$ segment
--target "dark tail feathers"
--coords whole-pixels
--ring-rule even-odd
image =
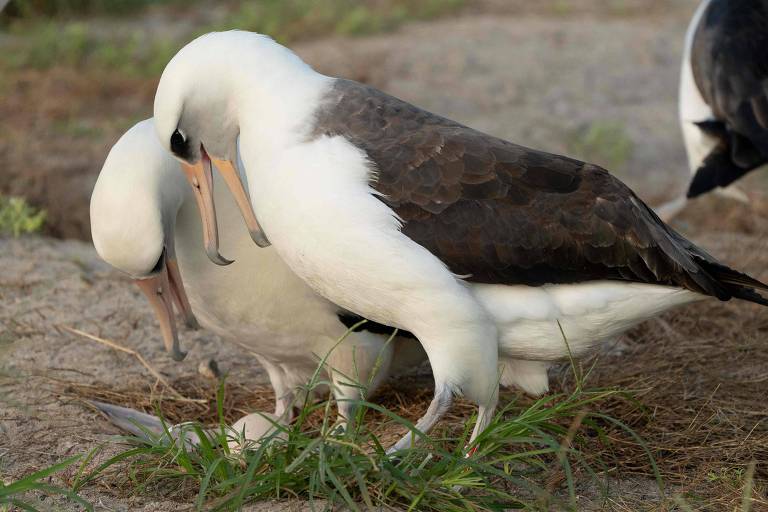
[[[687,193],[687,198],[693,198],[719,187],[725,187],[757,167],[745,168],[741,168],[734,163],[729,152],[716,149],[710,153],[702,164],[697,170],[692,180]]]
[[[763,305],[768,306],[768,299],[764,297],[755,290],[768,291],[768,286],[760,281],[746,274],[739,272],[719,263],[709,260],[702,259],[697,257],[696,260],[700,267],[715,279],[730,296],[736,298]]]
[[[697,170],[693,177],[687,193],[687,198],[693,198],[718,187],[726,187],[749,172],[760,167],[768,162],[768,149],[765,142],[764,137],[755,137],[751,139],[731,130],[722,121],[707,121],[695,124],[705,133],[718,139],[719,143],[706,158]]]

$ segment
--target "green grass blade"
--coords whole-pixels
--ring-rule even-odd
[[[73,464],[83,456],[76,455],[56,464],[30,474],[8,485],[0,487],[0,498],[24,492],[36,486],[40,480],[47,478]]]
[[[217,468],[225,459],[223,457],[215,460],[208,469],[201,483],[195,503],[195,510],[202,511],[206,496],[206,493],[212,477]]]
[[[630,435],[642,448],[646,454],[653,471],[661,495],[664,496],[664,482],[654,457],[644,440],[632,429],[627,425],[617,419],[601,413],[591,413],[595,417],[600,418],[619,427]]]

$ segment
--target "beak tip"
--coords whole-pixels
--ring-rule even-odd
[[[249,230],[250,234],[253,241],[261,248],[266,248],[271,246],[271,242],[267,238],[263,232],[259,230],[253,231],[255,230]]]
[[[214,263],[220,266],[225,266],[229,265],[234,262],[234,260],[230,260],[222,256],[218,251],[218,247],[212,246],[214,247],[207,247],[206,252],[210,260]]]
[[[174,361],[179,362],[183,361],[186,357],[188,353],[177,349],[177,350],[171,352],[171,356]]]

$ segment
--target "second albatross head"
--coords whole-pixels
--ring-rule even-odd
[[[106,262],[130,276],[148,298],[159,321],[166,349],[176,361],[182,360],[186,354],[180,350],[174,315],[174,304],[190,327],[197,328],[197,323],[186,295],[176,260],[173,235],[177,212],[189,191],[178,170],[178,163],[165,152],[154,137],[152,120],[145,120],[132,127],[112,148],[104,164],[92,194],[90,207],[92,236],[96,250]]]

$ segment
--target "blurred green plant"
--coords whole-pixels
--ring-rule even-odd
[[[595,121],[584,128],[578,129],[571,134],[569,145],[569,152],[578,158],[601,165],[613,171],[619,170],[631,157],[634,149],[634,145],[625,128],[621,123],[612,121]]]
[[[101,134],[103,130],[103,128],[92,123],[87,120],[72,118],[64,120],[54,120],[51,124],[54,131],[60,134],[73,138],[88,138],[97,136]]]
[[[0,235],[10,235],[16,237],[28,233],[33,233],[40,230],[44,224],[47,213],[43,210],[39,211],[29,205],[24,198],[16,197],[12,197],[0,196]]]
[[[52,22],[42,22],[31,27],[26,36],[8,54],[8,63],[15,67],[47,68],[56,63],[71,66],[77,65],[89,51],[94,42],[90,36],[85,25],[81,23],[72,23],[62,26]],[[18,33],[22,30],[13,30],[12,33]]]
[[[133,13],[141,10],[150,5],[159,3],[180,2],[180,0],[10,0],[3,12],[3,17],[8,18],[70,17],[80,15],[111,15],[118,16]]]
[[[216,30],[243,29],[268,34],[280,42],[287,43],[329,35],[363,35],[393,30],[407,21],[433,18],[456,10],[464,5],[466,0],[273,0],[264,0],[257,2],[239,2],[222,21],[195,27],[173,39],[151,38],[139,30],[129,35],[113,35],[108,31],[98,31],[84,21],[64,21],[26,16],[11,24],[6,63],[13,68],[46,69],[55,66],[96,69],[114,71],[131,76],[154,76],[161,72],[167,62],[184,43],[201,34]],[[102,9],[61,7],[39,8],[33,6],[48,3],[40,0],[29,2],[29,12],[52,12],[97,13],[107,10],[106,4],[121,4],[119,0],[106,0]],[[72,6],[79,3],[72,0],[61,0],[62,5]],[[86,4],[97,4],[95,0]]]
[[[390,0],[378,1],[338,0],[264,0],[260,2],[244,2],[216,29],[233,28],[240,28],[268,34],[283,43],[331,34],[344,35],[363,35],[393,30],[407,21],[429,19],[452,12],[463,6],[467,0]]]
[[[715,482],[725,480],[729,486],[741,491],[741,500],[739,506],[732,509],[736,512],[750,512],[758,509],[754,507],[758,502],[753,495],[755,490],[755,473],[757,462],[753,460],[748,463],[746,467],[732,468],[721,468],[719,472],[711,471],[706,478],[711,482]],[[673,498],[674,502],[682,512],[693,512],[694,508],[690,503],[690,501],[698,502],[702,501],[700,497],[687,493],[684,496],[678,495]],[[694,510],[704,510],[704,508],[697,508]],[[706,505],[712,505],[710,502]]]
[[[137,32],[130,35],[112,39],[96,36],[85,23],[77,22],[64,23],[49,21],[43,21],[32,24],[18,24],[13,26],[11,33],[18,37],[8,44],[12,50],[8,52],[7,65],[16,69],[44,69],[57,66],[115,71],[128,76],[152,76],[158,74],[171,57],[183,45],[160,40],[145,41],[143,35]]]

